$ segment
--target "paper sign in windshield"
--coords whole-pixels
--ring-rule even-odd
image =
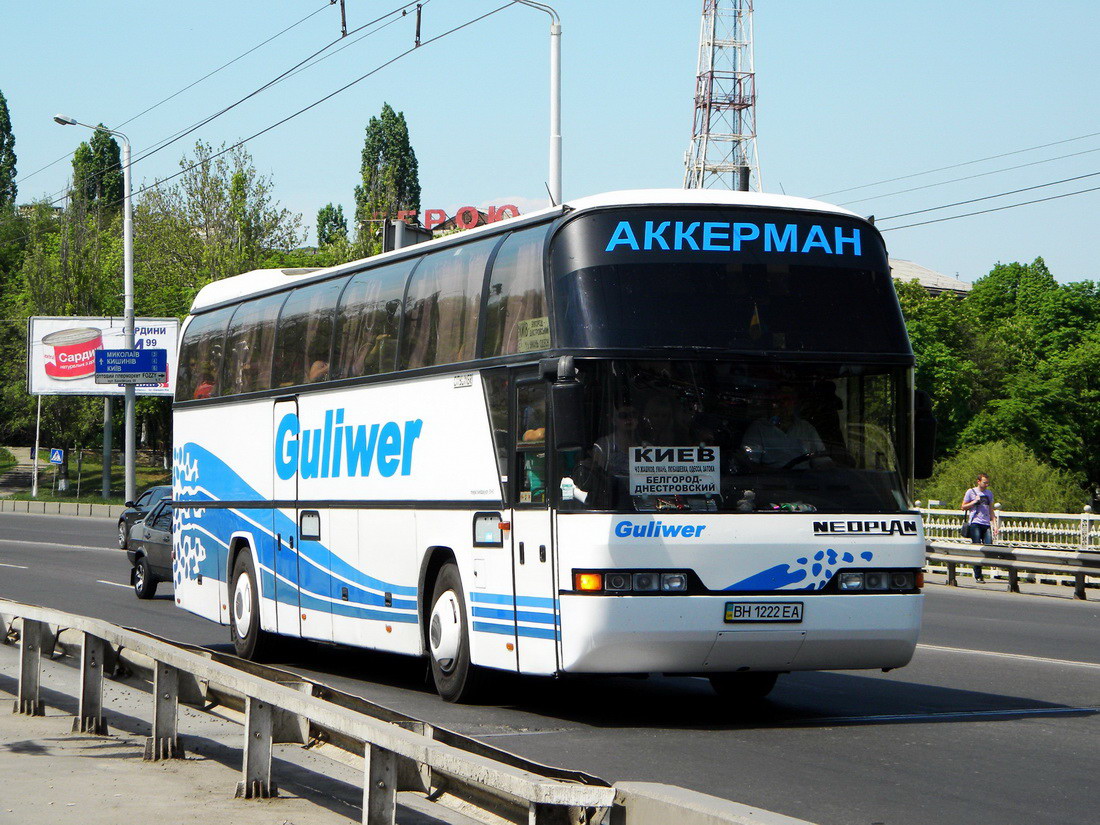
[[[648,446],[630,448],[630,487],[632,496],[718,494],[720,487],[719,448],[714,446],[679,447]]]

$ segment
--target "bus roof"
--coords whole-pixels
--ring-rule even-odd
[[[856,213],[824,202],[798,197],[766,193],[703,189],[644,189],[618,191],[583,197],[555,206],[463,231],[462,240],[469,240],[482,234],[493,234],[514,225],[536,222],[541,218],[550,218],[563,213],[617,206],[670,205],[698,206],[702,205],[759,207],[824,212],[859,217]],[[294,268],[258,269],[214,282],[202,288],[194,300],[191,311],[195,312],[255,294],[360,269],[366,264],[380,264],[388,260],[408,255],[409,247],[324,269]],[[417,253],[454,242],[454,236],[450,235],[415,245]]]

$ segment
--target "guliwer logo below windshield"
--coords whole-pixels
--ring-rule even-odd
[[[383,477],[411,475],[414,443],[421,434],[423,422],[419,419],[404,422],[403,427],[396,422],[352,425],[344,423],[345,409],[325,411],[323,427],[302,430],[298,416],[291,412],[281,419],[277,428],[275,448],[275,465],[278,476],[285,481],[300,473],[302,479],[350,476],[370,476],[373,470]]]

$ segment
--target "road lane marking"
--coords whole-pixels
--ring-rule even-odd
[[[777,722],[775,726],[790,727],[810,727],[831,724],[845,723],[850,724],[891,722],[964,720],[970,718],[1025,717],[1038,716],[1095,714],[1100,712],[1100,707],[1094,706],[1080,707],[1021,708],[1013,709],[948,711],[913,714],[893,714],[858,716],[809,718],[788,723]]]
[[[130,589],[131,585],[115,582],[103,580],[97,580],[97,583],[128,589]]]
[[[1100,670],[1100,663],[1058,659],[1018,654],[943,646],[926,644],[917,644],[918,648],[932,651],[981,655],[1025,661],[1039,663]]]
[[[15,539],[0,538],[0,544],[13,544],[21,546],[36,546],[59,547],[67,549],[90,550],[111,550],[111,547],[94,546],[74,545],[70,545],[59,542],[50,542],[30,541]]]
[[[27,566],[21,565],[2,563],[0,563],[0,567],[5,567],[19,569],[29,569]]]

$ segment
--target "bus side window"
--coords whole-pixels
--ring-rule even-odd
[[[175,397],[177,401],[216,397],[220,395],[218,379],[220,372],[226,327],[232,311],[232,307],[193,317],[187,327],[181,345]]]
[[[284,387],[326,380],[329,374],[333,321],[337,299],[347,279],[313,284],[294,290],[283,307],[277,325],[275,343],[273,387]]]
[[[549,348],[550,344],[543,272],[543,253],[547,227],[541,226],[535,228],[513,233],[505,240],[495,258],[490,276],[486,309],[484,357],[519,353]]]
[[[335,368],[332,372],[333,378],[346,378],[373,375],[392,372],[396,365],[397,337],[401,314],[401,300],[413,261],[403,261],[398,263],[360,272],[352,277],[340,297],[335,323]]]
[[[546,501],[547,464],[546,457],[546,388],[544,383],[520,384],[517,390],[517,438],[518,504],[540,504]]]
[[[410,280],[406,302],[406,316],[401,345],[401,369],[408,369],[469,361],[475,357],[478,320],[484,276],[488,259],[499,238],[495,237],[465,246],[443,250],[425,257]]]
[[[237,307],[227,331],[226,350],[222,372],[222,394],[237,394],[270,389],[273,351],[276,323],[280,309],[287,296],[282,293],[246,302]]]
[[[510,433],[508,423],[508,376],[505,369],[483,372],[483,378],[491,428],[499,475],[503,486],[507,487],[508,475],[508,461]]]

